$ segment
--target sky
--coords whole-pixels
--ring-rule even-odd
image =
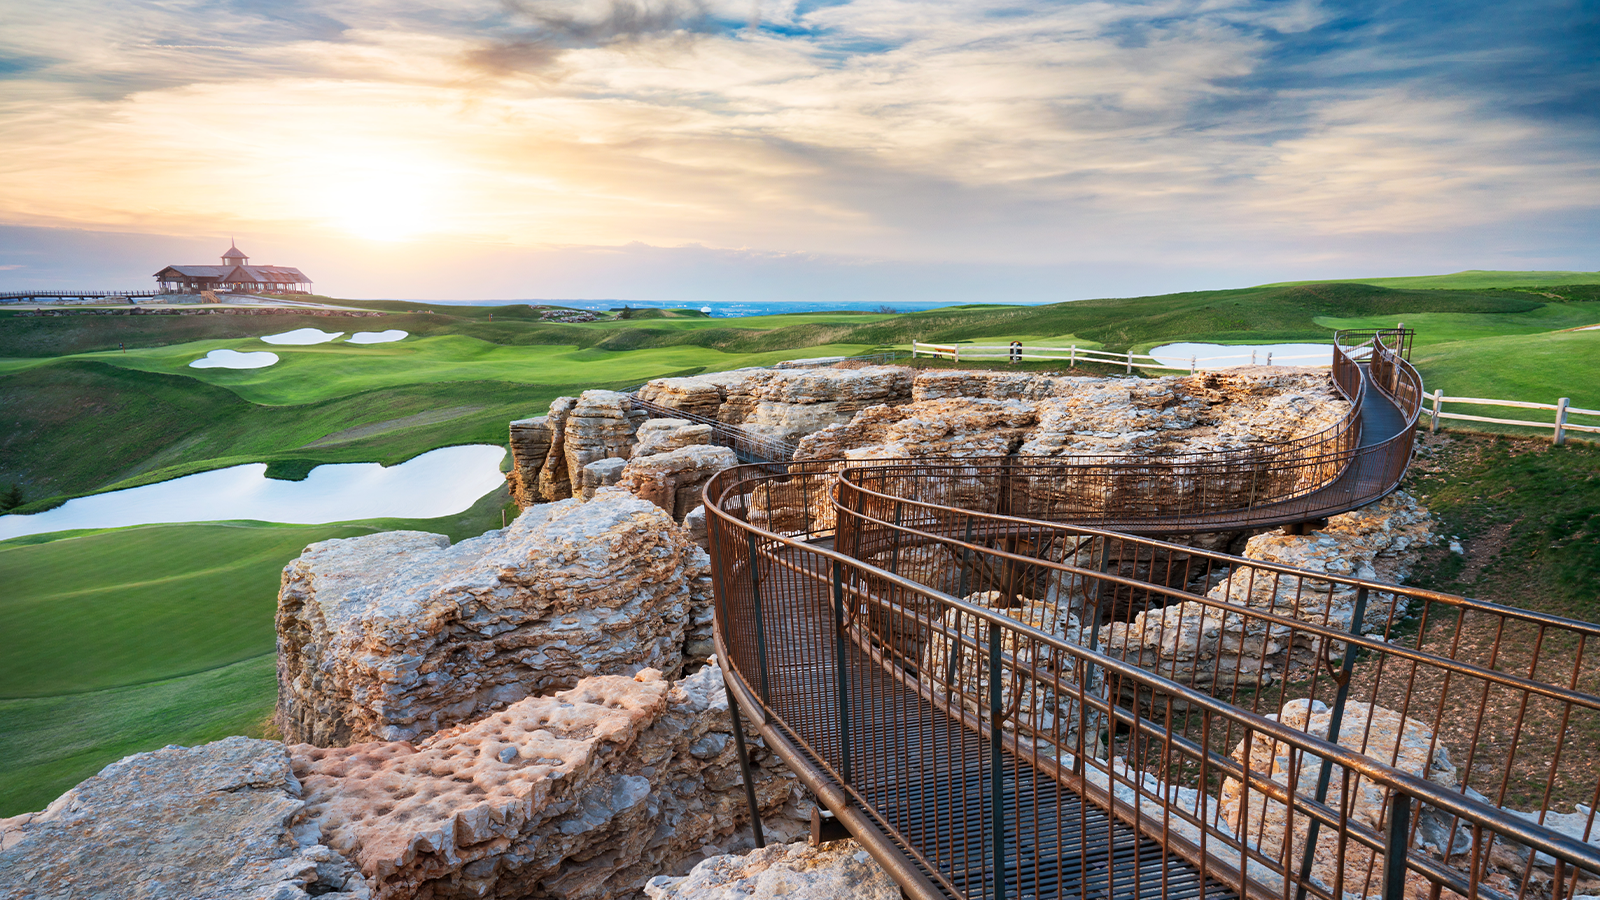
[[[1432,274],[1469,269],[1600,270],[1600,0],[1324,0],[1178,0],[1018,3],[1013,0],[57,0],[0,0],[0,289],[148,287],[165,264],[215,264],[232,239],[258,263],[300,266],[324,293],[340,297],[1033,301],[1133,295],[1303,279]]]

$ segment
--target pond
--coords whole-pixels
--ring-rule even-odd
[[[164,523],[244,519],[293,524],[313,524],[374,518],[432,518],[460,513],[505,482],[499,468],[506,449],[489,444],[441,448],[388,468],[376,463],[328,464],[315,467],[299,482],[265,478],[266,463],[247,464],[191,475],[164,482],[70,500],[62,506],[36,515],[0,515],[0,540],[55,531]]]
[[[1330,366],[1332,361],[1332,344],[1288,343],[1249,345],[1224,345],[1209,343],[1180,342],[1158,346],[1148,353],[1164,365],[1188,367],[1193,357],[1199,369],[1216,369],[1255,364],[1266,365],[1270,353],[1273,365],[1300,366]]]

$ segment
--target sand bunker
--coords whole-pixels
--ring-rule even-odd
[[[248,352],[241,352],[229,349],[219,349],[208,352],[207,356],[189,363],[189,367],[198,368],[252,369],[270,366],[280,361],[278,355],[268,351]]]
[[[374,344],[392,342],[401,340],[408,336],[409,332],[402,330],[392,330],[377,332],[357,332],[348,339],[346,343],[355,344]]]
[[[302,328],[291,331],[273,335],[263,336],[261,340],[268,343],[278,345],[314,345],[328,342],[342,336],[345,332],[326,332],[313,328]]]

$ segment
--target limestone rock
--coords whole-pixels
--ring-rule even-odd
[[[914,379],[912,401],[918,403],[929,400],[971,398],[1036,401],[1051,397],[1077,383],[1088,380],[1104,380],[1087,377],[1053,376],[1024,373],[982,371],[938,370],[918,373]]]
[[[289,749],[306,789],[306,821],[362,869],[378,898],[520,898],[530,896],[583,900],[631,897],[653,874],[691,862],[706,848],[737,846],[746,808],[719,669],[712,666],[673,685],[648,668],[632,678],[605,676],[584,679],[572,690],[522,700],[478,722],[449,729],[419,743],[372,743],[330,749],[301,744]],[[754,750],[758,802],[777,833],[793,836],[802,826],[795,779],[758,745]]]
[[[538,483],[540,474],[549,455],[552,435],[548,416],[540,416],[511,422],[509,426],[512,467],[507,476],[513,499],[520,507],[525,508],[541,500]]]
[[[1219,678],[1222,683],[1255,684],[1264,675],[1271,681],[1293,665],[1314,664],[1318,645],[1332,657],[1343,653],[1343,643],[1312,641],[1306,636],[1293,645],[1289,629],[1192,601],[1140,613],[1130,622],[1113,622],[1104,634],[1106,650],[1164,676],[1202,688]],[[1289,535],[1279,529],[1249,538],[1244,556],[1317,572],[1397,583],[1403,582],[1425,546],[1433,540],[1430,515],[1404,492],[1397,492],[1370,506],[1331,518],[1325,528],[1306,535]],[[1241,565],[1206,593],[1208,597],[1234,605],[1288,616],[1346,632],[1352,625],[1356,592],[1322,579],[1279,574]],[[1370,591],[1362,631],[1382,630],[1402,600],[1390,592]]]
[[[715,474],[739,464],[734,452],[726,447],[703,445],[688,445],[666,452],[635,459],[627,463],[618,486],[656,505],[680,522],[694,509],[701,505],[703,485]]]
[[[804,842],[788,845],[773,844],[741,856],[727,855],[710,858],[697,865],[686,877],[654,877],[643,889],[647,900],[826,900],[898,900],[901,895],[898,886],[855,841],[846,839],[814,848]]]
[[[675,673],[681,666],[686,627],[709,602],[709,560],[658,507],[612,488],[600,490],[589,504],[574,500],[531,507],[507,528],[451,546],[446,537],[415,532],[396,532],[316,543],[285,569],[277,618],[279,641],[279,725],[289,740],[329,746],[371,740],[412,740],[539,692],[568,685],[597,672],[633,671],[649,666]]]
[[[582,393],[568,415],[564,444],[567,471],[572,479],[571,492],[573,496],[582,496],[585,490],[592,491],[596,486],[589,483],[585,467],[592,462],[607,458],[628,459],[636,442],[635,432],[646,417],[645,412],[635,409],[626,394],[605,390],[590,390]]]
[[[711,444],[712,428],[709,424],[695,423],[682,419],[661,419],[649,419],[640,425],[637,432],[638,445],[634,449],[632,459],[668,452],[687,446]]]
[[[571,411],[578,401],[574,397],[560,397],[551,403],[546,419],[550,434],[547,453],[538,478],[538,494],[543,501],[551,502],[567,499],[573,495],[571,481],[567,464],[566,439],[567,422]]]
[[[683,377],[655,379],[638,390],[639,398],[655,404],[705,418],[715,419],[736,425],[738,421],[722,418],[722,407],[730,394],[747,397],[749,393],[748,382],[765,377],[767,370],[756,368],[741,369]]]
[[[615,486],[620,480],[627,463],[619,458],[609,457],[586,464],[581,480],[582,486],[579,498],[586,500],[592,499],[597,490],[603,487]]]
[[[930,457],[1001,457],[1014,453],[1038,418],[1033,405],[1018,400],[944,399],[923,401],[897,407],[875,406],[857,415],[847,424],[830,427],[801,440],[795,459],[828,459],[848,456],[850,451],[875,446],[883,450],[873,458],[906,459]]]
[[[366,900],[371,894],[362,878],[345,858],[292,827],[303,805],[300,787],[281,743],[232,737],[198,748],[175,747],[126,757],[68,791],[43,811],[0,820],[0,893],[11,900],[39,898],[236,898],[286,900],[316,896],[338,900]]]
[[[1447,749],[1436,742],[1434,732],[1421,722],[1379,706],[1351,700],[1345,708],[1337,744],[1396,768],[1453,789],[1458,776]],[[1230,829],[1272,858],[1280,858],[1286,848],[1297,861],[1304,851],[1309,825],[1305,814],[1296,814],[1292,838],[1287,807],[1255,790],[1246,792],[1237,780],[1224,780],[1219,807]],[[1234,760],[1306,797],[1314,797],[1323,761],[1291,750],[1290,746],[1258,734],[1238,744],[1233,753]],[[1332,774],[1326,804],[1337,811],[1348,802],[1350,820],[1377,831],[1383,820],[1387,791],[1370,781],[1351,775],[1349,799],[1345,799],[1342,770],[1336,768]],[[1292,728],[1327,738],[1331,711],[1319,701],[1290,700],[1274,718]],[[1353,841],[1344,848],[1345,894],[1360,898],[1370,870],[1381,871],[1382,859]],[[1339,866],[1337,829],[1324,828],[1319,833],[1311,877],[1331,888]],[[1376,874],[1368,885],[1372,897],[1382,893]],[[1296,773],[1297,781],[1290,785],[1290,772]]]

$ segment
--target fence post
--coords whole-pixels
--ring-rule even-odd
[[[1197,370],[1197,359],[1195,356],[1191,356],[1190,375],[1196,374]]]
[[[1071,344],[1069,359],[1069,368],[1075,368],[1076,362],[1076,346]]]
[[[912,343],[912,359],[916,359],[918,351],[918,342],[914,339]]]
[[[954,344],[956,345],[952,345],[953,349],[953,362],[959,362],[959,354],[960,348],[959,344]]]
[[[1268,351],[1265,365],[1270,366],[1274,365],[1272,364],[1273,353],[1270,351]]]
[[[1131,375],[1133,364],[1133,354],[1131,350],[1127,352],[1127,360],[1126,373]]]
[[[1563,445],[1565,441],[1565,428],[1567,412],[1570,402],[1569,398],[1563,397],[1558,400],[1556,413],[1553,444],[1557,446]]]
[[[1257,350],[1252,347],[1251,356],[1251,366],[1257,365]]]
[[[1436,433],[1438,429],[1443,393],[1442,389],[1436,389],[1433,395],[1433,408],[1431,413],[1430,426],[1430,433]]]

